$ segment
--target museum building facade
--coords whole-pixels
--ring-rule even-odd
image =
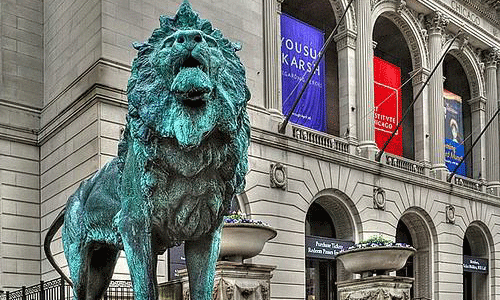
[[[271,299],[337,300],[336,282],[352,278],[333,257],[316,255],[326,247],[341,248],[378,234],[415,247],[418,251],[397,274],[415,278],[412,299],[500,299],[500,117],[494,118],[500,97],[500,3],[487,0],[355,0],[340,22],[349,0],[191,0],[194,9],[220,29],[226,37],[243,45],[239,54],[245,66],[252,97],[248,105],[252,128],[246,190],[236,198],[235,206],[253,218],[269,222],[278,232],[277,237],[266,244],[262,253],[246,262],[276,266],[271,283]],[[146,40],[158,25],[159,14],[174,15],[181,1],[135,0],[2,0],[0,14],[0,289],[11,290],[58,277],[43,254],[42,243],[48,228],[78,184],[115,156],[127,109],[126,87],[132,59],[137,55],[130,43]],[[278,130],[296,97],[296,84],[307,71],[316,73],[282,135]],[[158,272],[159,282],[175,279],[168,253],[160,258]],[[317,71],[312,68],[322,45],[339,21],[338,30]],[[66,267],[59,234],[52,245],[57,263]],[[129,278],[125,260],[121,258],[115,271],[115,279]],[[379,161],[377,154],[401,121],[401,126]],[[470,151],[449,183],[447,177]],[[483,136],[477,139],[487,125]]]

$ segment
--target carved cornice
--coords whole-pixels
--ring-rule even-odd
[[[476,97],[469,100],[468,99],[468,103],[470,106],[471,112],[481,111],[485,111],[487,99],[485,97],[481,96],[480,97]]]
[[[356,38],[357,34],[351,30],[347,30],[338,34],[334,37],[334,41],[336,42],[337,47],[337,51],[340,51],[348,47],[352,49],[356,49]]]
[[[499,25],[500,21],[499,23],[498,13],[500,12],[500,1],[496,0],[484,0],[480,1],[476,0],[461,0],[461,2],[468,4],[466,5],[472,8],[478,12],[484,17],[489,20]]]
[[[446,28],[449,23],[449,18],[437,10],[436,12],[430,14],[426,16],[426,27],[429,32],[429,34],[443,34]]]
[[[414,86],[419,84],[423,84],[427,79],[430,73],[430,70],[425,68],[420,68],[422,69],[417,69],[411,72],[410,75],[413,76],[413,74],[417,73],[413,79],[412,78],[412,83]]]

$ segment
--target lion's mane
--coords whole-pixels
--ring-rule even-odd
[[[145,43],[133,45],[139,52],[133,62],[131,76],[128,83],[128,96],[129,106],[126,126],[118,151],[124,181],[122,191],[126,195],[133,188],[130,177],[139,177],[141,195],[161,203],[152,205],[157,218],[155,226],[162,229],[172,244],[181,240],[194,238],[213,230],[220,225],[222,217],[229,207],[231,198],[244,189],[250,128],[246,107],[250,94],[246,84],[244,67],[235,52],[241,48],[226,38],[206,20],[199,17],[185,0],[174,18],[160,17],[160,26]],[[207,79],[198,84],[212,89],[205,109],[186,108],[172,90],[172,85],[184,83],[174,83],[180,54],[173,50],[172,37],[180,30],[197,30],[202,32],[208,44],[198,55],[207,67]]]

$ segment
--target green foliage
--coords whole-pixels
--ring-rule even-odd
[[[377,236],[372,236],[367,239],[360,242],[359,244],[370,244],[387,245],[391,245],[395,243],[391,240],[385,238],[381,235],[375,235]]]

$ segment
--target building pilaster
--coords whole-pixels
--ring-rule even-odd
[[[429,110],[428,95],[428,87],[426,86],[414,105],[414,119],[415,141],[415,160],[424,163],[428,168],[430,165],[429,132],[429,121],[428,114]],[[430,71],[427,69],[420,69],[418,70],[414,70],[411,75],[417,73],[413,79],[412,86],[413,84],[413,94],[416,95],[420,90],[429,76]]]
[[[493,121],[485,133],[486,145],[486,179],[488,183],[488,188],[493,188],[497,195],[497,190],[500,186],[500,168],[499,135],[499,123]],[[498,107],[498,102],[497,93],[498,89],[497,66],[497,62],[499,58],[499,52],[495,49],[491,49],[484,53],[485,61],[486,93],[485,120],[490,120],[492,118]]]
[[[485,109],[487,100],[484,96],[479,96],[468,101],[471,110],[472,126],[472,131],[471,140],[475,141],[478,137],[485,125],[486,121]],[[485,136],[483,135],[475,146],[472,150],[472,165],[473,172],[471,175],[472,178],[484,181],[486,173],[486,158]]]
[[[445,143],[444,120],[443,107],[444,109],[443,92],[443,69],[441,63],[429,81],[429,95],[428,99],[429,103],[429,125],[430,133],[429,140],[431,169],[431,173],[438,179],[445,179],[445,175],[447,171],[445,164]],[[449,21],[440,12],[436,12],[426,17],[426,23],[429,35],[428,39],[429,43],[429,56],[430,68],[434,68],[438,62],[441,56],[443,36],[443,33]]]
[[[355,109],[356,105],[356,68],[355,64],[356,48],[356,33],[350,30],[347,30],[336,35],[334,39],[337,45],[338,56],[339,84],[339,110],[340,136],[344,137],[351,141],[356,141],[357,139],[356,113]]]
[[[264,28],[264,90],[265,102],[266,108],[270,111],[273,116],[282,118],[283,114],[282,115],[281,75],[281,71],[280,26],[280,7],[283,0],[264,0],[263,6]]]
[[[356,41],[356,83],[357,113],[357,133],[361,155],[367,158],[374,159],[376,153],[378,149],[375,140],[374,115],[374,91],[373,56],[372,30],[371,13],[371,1],[356,1],[358,27],[358,35]]]

